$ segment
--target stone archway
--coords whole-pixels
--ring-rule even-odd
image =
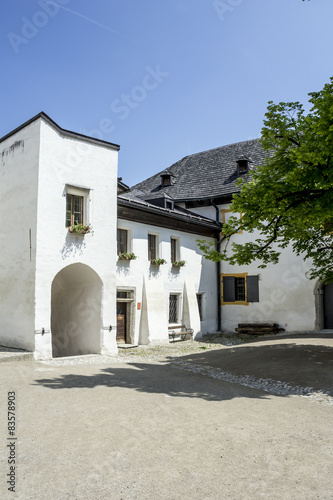
[[[87,265],[77,263],[68,266],[61,270],[55,277],[52,283],[51,294],[51,317],[52,351],[53,357],[70,356],[84,354],[100,353],[100,342],[102,327],[102,292],[103,284],[97,273]]]

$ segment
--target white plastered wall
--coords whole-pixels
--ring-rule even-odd
[[[168,342],[168,331],[169,297],[170,293],[179,295],[179,318],[186,326],[194,329],[194,335],[198,338],[204,333],[215,331],[217,327],[216,276],[216,264],[203,258],[196,241],[200,236],[175,230],[119,219],[118,226],[129,231],[130,239],[130,246],[129,251],[134,252],[138,259],[127,262],[117,262],[117,285],[119,289],[126,287],[135,290],[136,303],[134,308],[135,312],[134,343]],[[158,266],[152,266],[148,260],[148,233],[155,234],[158,239],[158,257],[165,259],[168,263]],[[178,259],[186,261],[186,265],[179,269],[174,269],[171,264],[170,237],[178,238],[180,254]],[[203,295],[204,321],[200,322],[196,295],[200,291]],[[138,310],[138,303],[142,305]]]
[[[36,357],[50,357],[52,349],[51,326],[51,286],[56,275],[65,267],[76,263],[80,263],[90,267],[99,277],[103,284],[101,329],[100,334],[100,353],[112,353],[117,351],[115,339],[116,330],[115,291],[115,269],[113,256],[116,252],[116,225],[117,203],[116,199],[117,181],[117,151],[106,146],[88,143],[84,139],[65,137],[43,120],[41,120],[41,131],[40,164],[38,183],[38,210],[36,271],[36,314],[35,318],[36,342],[35,351]],[[65,226],[66,194],[66,186],[82,187],[87,192],[85,223],[92,223],[94,234],[80,235],[70,234]],[[113,331],[108,331],[111,325]],[[44,335],[39,334],[43,329]]]
[[[222,306],[222,329],[226,331],[234,331],[238,323],[269,322],[277,323],[288,332],[305,331],[313,331],[315,323],[315,301],[314,290],[315,282],[307,278],[306,274],[310,267],[310,262],[304,260],[293,253],[292,248],[288,247],[281,251],[279,263],[275,265],[271,264],[264,269],[258,269],[259,262],[246,266],[232,266],[222,261],[222,273],[226,274],[247,273],[251,275],[259,275],[259,302],[246,305],[231,304]],[[244,233],[232,236],[229,247],[231,253],[232,242],[243,243],[257,239],[260,233]],[[228,209],[230,205],[224,205],[219,208]]]
[[[0,144],[0,238],[1,248],[0,271],[1,278],[0,287],[0,344],[5,346],[20,347],[30,350],[34,349],[34,303],[36,252],[36,243],[37,186],[40,138],[39,140],[40,122],[36,121],[12,135]]]

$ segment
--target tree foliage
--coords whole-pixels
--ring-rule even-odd
[[[232,264],[245,265],[257,260],[261,261],[259,267],[265,267],[269,262],[277,263],[282,249],[291,244],[295,254],[312,260],[311,277],[333,281],[333,76],[320,92],[312,92],[308,101],[313,105],[306,115],[300,102],[291,102],[275,104],[269,101],[260,142],[267,155],[263,164],[255,168],[248,178],[239,182],[240,192],[234,195],[231,208],[234,213],[243,213],[241,220],[233,216],[223,228],[222,249],[219,253],[205,241],[198,242],[206,258],[216,261],[225,260]],[[241,229],[250,233],[259,231],[259,237],[250,242],[239,244],[233,241],[233,235]],[[227,250],[230,242],[232,251]]]

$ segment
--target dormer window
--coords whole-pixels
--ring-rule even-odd
[[[249,170],[249,160],[245,158],[244,158],[237,161],[237,175],[247,173]]]
[[[161,184],[163,187],[170,186],[171,186],[171,175],[169,174],[162,174],[161,177]]]

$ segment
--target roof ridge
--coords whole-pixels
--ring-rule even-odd
[[[180,160],[179,161],[174,163],[173,165],[183,160],[192,156],[194,156],[206,153],[212,151],[219,150],[226,147],[239,145],[256,141],[257,143],[260,139],[259,137],[257,138],[251,139],[244,141],[239,141],[234,143],[230,143],[217,147],[209,149],[195,153],[193,153],[184,157]]]
[[[0,143],[7,139],[40,118],[42,119],[50,125],[61,134],[64,135],[80,139],[96,144],[100,144],[105,145],[114,149],[119,150],[120,146],[111,142],[89,136],[80,133],[65,129],[61,127],[51,118],[43,111],[39,112],[39,113],[23,123],[2,137],[0,139]]]
[[[167,187],[163,187],[163,191],[167,193],[176,201],[181,202],[220,197],[229,197],[234,193],[239,191],[239,186],[235,183],[240,176],[237,166],[237,161],[244,157],[254,166],[261,165],[268,153],[263,148],[260,138],[253,138],[245,141],[241,141],[229,144],[183,157],[172,165],[168,170],[176,175],[177,181]],[[161,190],[160,172],[144,180],[132,187],[132,190],[138,189],[142,193],[151,193]]]
[[[169,171],[174,168],[177,164],[177,166],[189,158],[210,152],[220,150],[232,146],[243,145],[247,143],[255,142],[258,143],[260,139],[259,137],[257,138],[249,139],[245,141],[240,141],[233,143],[226,144],[218,147],[209,149],[188,155],[185,156],[178,160],[168,167],[163,169],[156,173],[143,180],[138,182],[132,186],[131,185],[131,190],[137,186],[150,180],[160,175],[164,172]]]

